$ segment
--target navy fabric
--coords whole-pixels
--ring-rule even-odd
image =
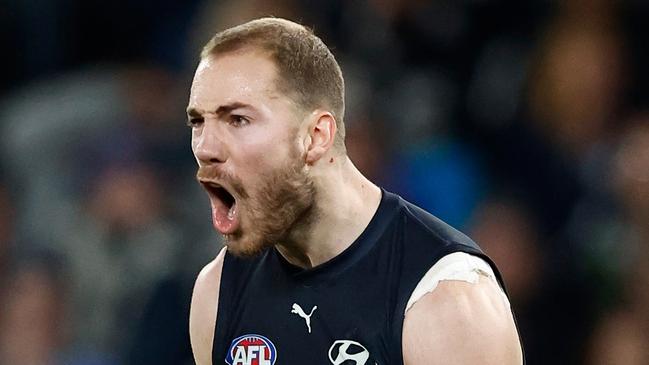
[[[405,306],[416,285],[427,271],[442,257],[453,252],[464,252],[482,257],[491,265],[501,284],[502,280],[495,266],[473,241],[437,218],[396,195],[383,190],[380,205],[366,229],[352,245],[330,261],[311,269],[304,269],[291,265],[273,248],[254,258],[240,258],[226,254],[223,268],[213,349],[213,364],[288,365],[321,364],[326,365],[403,364],[401,342]],[[298,305],[302,313],[296,314],[294,304]]]

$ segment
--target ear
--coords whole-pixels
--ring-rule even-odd
[[[313,121],[309,123],[308,138],[309,142],[306,148],[306,160],[307,164],[312,165],[326,154],[333,145],[337,129],[335,118],[331,113],[319,111],[313,114]]]

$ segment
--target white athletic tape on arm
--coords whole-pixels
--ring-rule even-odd
[[[442,258],[430,268],[417,285],[407,303],[404,314],[420,299],[426,294],[432,292],[441,280],[450,280],[463,281],[474,284],[478,282],[480,276],[486,277],[496,283],[500,289],[502,297],[507,307],[511,307],[508,299],[496,278],[495,274],[489,264],[481,258],[462,252],[456,252],[447,255]]]

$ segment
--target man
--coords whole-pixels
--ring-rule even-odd
[[[499,284],[500,279],[491,262],[471,240],[424,211],[373,184],[358,171],[346,155],[344,140],[344,90],[342,74],[332,54],[319,38],[302,26],[283,19],[263,18],[218,33],[205,47],[192,85],[187,115],[192,131],[192,149],[199,166],[197,178],[209,195],[214,226],[226,239],[226,248],[199,273],[193,294],[190,321],[192,347],[198,365],[219,364],[345,364],[522,364],[522,353],[510,306]]]

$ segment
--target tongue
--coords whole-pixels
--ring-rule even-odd
[[[238,211],[236,202],[229,208],[218,199],[214,199],[212,202],[212,214],[213,224],[216,230],[217,230],[222,234],[231,234],[239,227]]]

